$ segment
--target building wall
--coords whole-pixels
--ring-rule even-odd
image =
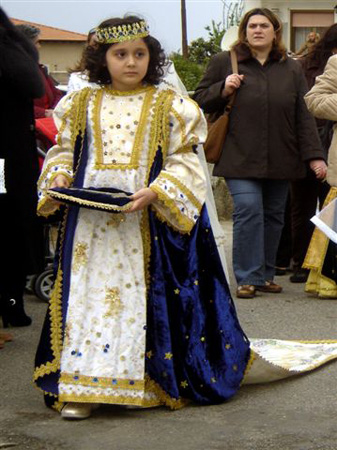
[[[58,42],[42,41],[40,51],[40,62],[47,66],[51,75],[61,84],[67,84],[68,78],[68,70],[74,67],[80,59],[85,43],[86,42],[74,42],[64,41]]]
[[[266,7],[272,10],[279,16],[283,23],[284,29],[283,33],[284,41],[287,47],[294,51],[297,49],[293,48],[295,46],[294,31],[291,26],[291,11],[329,11],[333,12],[336,5],[336,0],[318,0],[314,2],[313,1],[293,0],[288,1],[276,0],[245,0],[245,12],[256,7]],[[296,39],[296,47],[302,43]],[[334,14],[334,22],[337,22],[336,14]],[[300,39],[305,39],[305,32],[301,38]]]

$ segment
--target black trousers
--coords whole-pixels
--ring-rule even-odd
[[[43,249],[43,228],[35,212],[35,201],[28,198],[24,199],[18,196],[7,194],[0,194],[0,209],[1,213],[0,224],[0,294],[3,299],[14,298],[18,300],[22,298],[27,274],[36,273],[44,266]]]
[[[281,267],[288,267],[293,262],[294,268],[302,266],[312,235],[314,230],[314,226],[310,219],[315,215],[318,201],[320,210],[331,187],[325,182],[318,181],[311,172],[305,179],[296,180],[291,182],[289,195],[285,215],[285,222],[278,251],[276,266]]]

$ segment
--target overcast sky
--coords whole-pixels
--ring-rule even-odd
[[[122,16],[126,13],[137,13],[146,18],[150,25],[151,34],[158,38],[167,52],[174,51],[181,49],[181,33],[180,0],[158,0],[144,1],[140,0],[130,1],[72,0],[63,0],[59,1],[47,0],[0,0],[0,4],[10,17],[26,20],[60,28],[67,30],[85,33],[91,28],[97,25],[103,20],[111,17]],[[222,0],[186,0],[188,31],[188,42],[201,36],[206,37],[207,33],[204,29],[213,19],[217,22],[222,22],[223,4]]]

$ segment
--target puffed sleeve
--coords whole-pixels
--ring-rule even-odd
[[[328,119],[333,121],[337,121],[337,55],[330,57],[326,66],[324,73],[316,78],[315,84],[309,92],[305,96],[305,101],[309,110],[315,117],[323,119]]]
[[[44,216],[48,216],[52,214],[59,208],[59,204],[46,195],[46,192],[55,178],[59,175],[64,175],[71,184],[73,177],[73,162],[74,142],[72,113],[76,103],[77,91],[62,98],[58,104],[54,111],[53,116],[58,132],[56,139],[56,144],[48,152],[45,158],[41,174],[38,181],[38,214]]]
[[[177,95],[173,101],[169,117],[170,133],[168,150],[164,161],[163,168],[150,187],[158,195],[158,199],[152,204],[159,218],[180,232],[190,232],[198,218],[206,195],[206,177],[195,150],[197,145],[205,141],[207,133],[206,121],[201,110],[195,102],[187,97]]]

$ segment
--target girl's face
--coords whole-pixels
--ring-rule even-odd
[[[253,49],[258,50],[271,50],[274,39],[276,35],[272,24],[268,18],[262,15],[254,15],[249,18],[246,29],[246,36],[249,44]]]
[[[150,59],[149,51],[144,41],[141,38],[136,40],[128,41],[112,45],[108,50],[106,54],[106,63],[112,82],[112,88],[117,90],[124,91],[132,90],[140,87],[147,72]]]

